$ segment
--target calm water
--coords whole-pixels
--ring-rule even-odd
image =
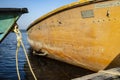
[[[27,50],[27,51],[29,55],[29,57],[31,64],[32,67],[38,80],[70,80],[74,78],[83,76],[89,74],[93,73],[93,72],[82,68],[67,64],[63,62],[58,61],[44,57],[37,56],[30,54],[32,50],[30,48],[29,43],[28,43],[26,38],[27,38],[26,32],[24,31],[22,31],[23,41]],[[15,55],[17,41],[16,43],[16,35],[14,33],[10,33],[0,45],[0,80],[18,80],[18,78],[16,72]],[[25,56],[23,51],[22,48],[20,48],[19,53],[19,67],[21,78],[23,80],[34,80],[29,70],[28,66],[26,62]]]
[[[17,80],[18,78],[17,79],[16,69],[15,58],[16,44],[17,43],[16,40],[16,35],[14,33],[10,33],[4,40],[0,45],[0,80]],[[23,48],[20,48],[19,53],[19,68],[22,80],[26,80],[26,75],[24,71],[24,65],[26,62],[26,61],[23,50],[21,49]],[[29,45],[26,38],[27,36],[25,32],[26,31],[22,31],[23,39],[23,41],[27,50],[28,50],[29,46]]]

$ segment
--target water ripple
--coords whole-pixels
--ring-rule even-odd
[[[15,59],[16,43],[16,35],[14,33],[10,33],[0,45],[0,80],[16,80],[18,79],[17,76],[16,72]],[[22,80],[26,80],[25,76],[26,77],[24,70],[24,66],[25,62],[26,62],[25,57],[23,53],[24,53],[22,49],[20,49],[19,54],[19,58],[18,56],[19,60],[19,68]],[[28,49],[29,45],[27,41],[26,36],[27,36],[25,32],[23,34],[22,32],[23,38],[23,42],[24,42],[26,47],[27,47]]]

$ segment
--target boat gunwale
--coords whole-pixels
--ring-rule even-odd
[[[60,12],[62,12],[66,10],[67,10],[78,7],[91,4],[95,3],[109,1],[113,1],[111,0],[96,0],[98,1],[95,0],[93,1],[89,1],[81,3],[82,2],[74,2],[70,4],[65,5],[54,10],[50,12],[49,12],[46,14],[42,16],[34,21],[28,26],[27,31],[33,26],[46,19]]]
[[[28,9],[26,8],[0,8],[0,13],[10,12],[8,13],[13,12],[11,13],[15,12],[24,13],[28,13]]]

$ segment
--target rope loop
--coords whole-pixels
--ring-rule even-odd
[[[22,41],[22,35],[19,29],[17,23],[14,28],[14,30],[13,30],[16,35],[17,39],[17,43],[16,56],[16,67],[18,78],[18,80],[21,80],[18,66],[18,53],[20,46],[22,46],[26,59],[31,72],[35,80],[37,80],[37,79],[33,71],[28,57],[27,52],[24,45]]]

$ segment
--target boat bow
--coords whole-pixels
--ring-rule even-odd
[[[16,22],[22,14],[27,13],[28,13],[28,12],[27,8],[0,8],[0,42],[2,42],[2,41],[7,35],[14,26],[16,23]]]

